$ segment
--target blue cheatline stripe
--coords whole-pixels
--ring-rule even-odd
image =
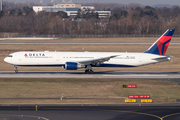
[[[164,43],[163,42],[162,51],[162,56],[164,53],[165,46],[169,41],[170,43],[171,39],[169,40]]]
[[[129,65],[115,64],[98,64],[98,66],[93,66],[92,64],[92,67],[137,67],[135,66]],[[60,64],[58,65],[16,65],[18,66],[31,67],[59,67],[66,66],[64,64]]]
[[[56,64],[52,65],[16,65],[19,66],[23,66],[26,67],[24,66],[31,67],[61,67],[66,65],[63,64]]]
[[[144,52],[144,53],[148,53],[160,55],[159,50],[157,44],[157,43],[153,46],[152,47],[152,48]]]

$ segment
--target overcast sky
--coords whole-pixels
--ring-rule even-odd
[[[180,0],[71,0],[74,2],[72,3],[81,2],[87,3],[86,2],[90,3],[94,2],[107,3],[120,3],[125,4],[134,3],[138,3],[144,5],[149,5],[164,4],[175,5],[179,5],[180,7]],[[40,0],[4,0],[2,1],[6,1],[21,2],[34,2],[39,3]],[[50,3],[52,1],[50,0],[43,0],[44,2],[44,4]],[[60,4],[62,0],[53,0],[59,2]],[[68,1],[70,0],[65,0]]]

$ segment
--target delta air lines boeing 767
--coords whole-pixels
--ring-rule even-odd
[[[81,68],[85,68],[85,73],[88,74],[93,74],[92,66],[93,67],[135,67],[142,66],[150,64],[153,64],[170,60],[170,56],[165,54],[171,40],[174,31],[173,29],[169,29],[146,51],[142,53],[136,53],[108,52],[47,52],[49,51],[42,52],[28,51],[16,52],[11,54],[3,60],[6,62],[13,65],[17,69],[15,70],[16,74],[18,72],[17,67],[20,66],[46,66],[44,67],[51,66],[61,66],[65,68],[63,69],[70,70],[76,70]]]

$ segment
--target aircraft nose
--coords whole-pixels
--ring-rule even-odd
[[[7,57],[3,59],[5,60],[3,61],[8,62],[8,58]]]

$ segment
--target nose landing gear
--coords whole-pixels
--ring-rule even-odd
[[[19,66],[14,65],[15,71],[15,73],[18,73],[17,67]]]

